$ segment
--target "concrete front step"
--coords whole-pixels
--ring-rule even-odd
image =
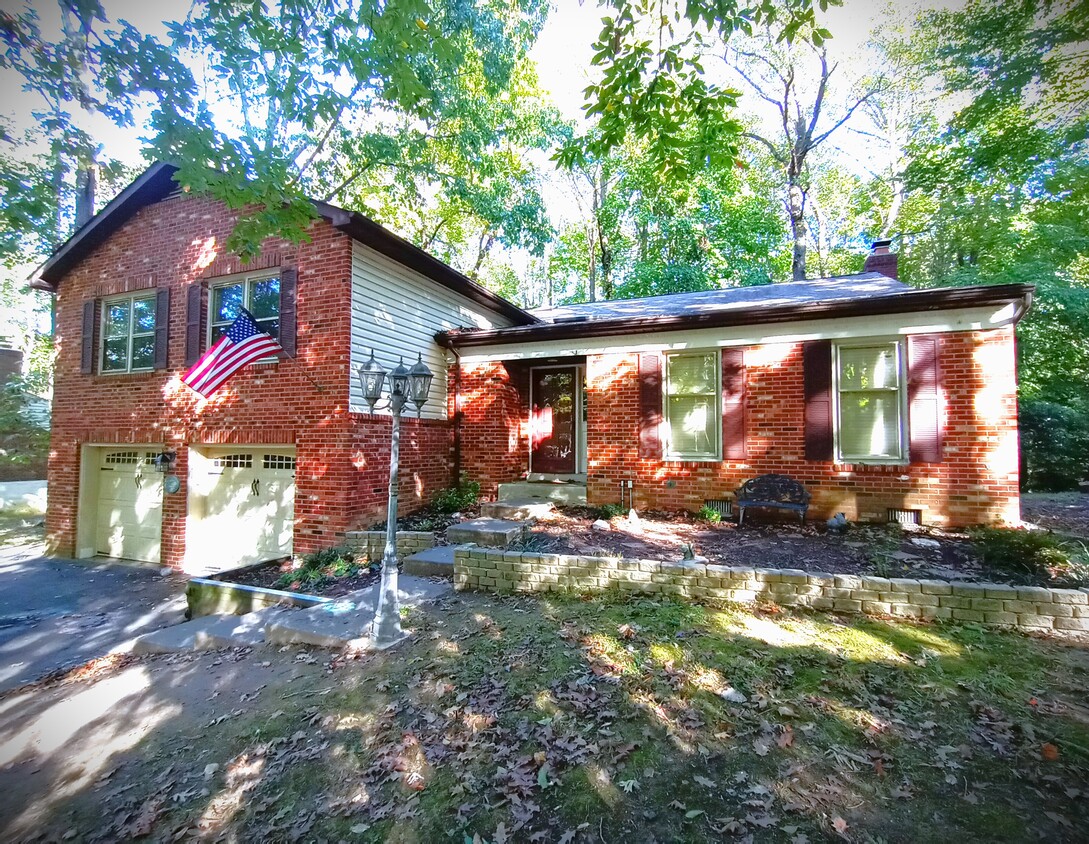
[[[500,502],[524,501],[528,500],[539,501],[547,501],[570,506],[586,506],[586,484],[582,483],[561,481],[543,482],[524,481],[520,482],[498,484],[498,498]]]
[[[407,575],[422,577],[441,577],[453,579],[453,571],[455,546],[448,545],[435,547],[412,555],[404,559],[402,563],[402,572]]]
[[[549,517],[554,510],[554,504],[550,501],[528,499],[521,501],[508,500],[504,501],[486,502],[481,505],[481,514],[484,518],[507,520],[523,521]]]
[[[132,649],[133,654],[159,654],[195,650],[204,650],[233,647],[257,646],[265,642],[265,628],[287,609],[275,607],[240,615],[208,615],[180,624],[158,630],[139,637],[133,642]]]
[[[450,544],[474,544],[478,546],[505,548],[520,536],[525,523],[500,519],[481,518],[452,525],[447,528],[446,537]]]
[[[574,483],[585,484],[588,476],[584,473],[572,474],[531,473],[526,476],[526,481],[534,483]]]
[[[379,588],[376,583],[335,602],[301,610],[292,610],[277,618],[265,631],[266,641],[276,644],[302,644],[335,649],[349,647],[358,650],[372,649],[371,630]],[[437,598],[452,591],[452,585],[416,577],[402,575],[398,580],[398,597],[402,608],[411,607]]]

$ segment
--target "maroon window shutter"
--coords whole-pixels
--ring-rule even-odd
[[[154,362],[154,370],[167,369],[168,359],[169,304],[170,300],[169,289],[164,287],[157,290],[156,301],[156,316]]]
[[[640,413],[639,434],[639,458],[661,459],[662,450],[660,435],[660,427],[662,416],[662,387],[661,356],[655,353],[639,354],[639,409]]]
[[[805,403],[805,456],[808,461],[833,461],[832,349],[830,340],[805,342],[803,346],[804,389]]]
[[[744,354],[742,349],[726,348],[722,353],[723,401],[723,458],[729,460],[744,460],[746,456],[745,399],[745,379]]]
[[[296,318],[297,270],[293,268],[284,268],[281,273],[280,282],[279,343],[284,351],[285,357],[296,357]]]
[[[939,359],[940,349],[940,337],[933,335],[908,337],[909,454],[911,463],[937,463],[942,461],[941,379]]]
[[[185,363],[186,367],[194,365],[200,357],[202,350],[202,310],[203,290],[201,284],[192,284],[187,290],[186,297],[186,348]]]
[[[94,370],[94,354],[95,350],[94,337],[96,302],[92,299],[83,303],[81,350],[81,366],[80,370],[82,374],[92,374]]]

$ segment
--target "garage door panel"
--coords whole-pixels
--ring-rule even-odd
[[[202,544],[207,550],[201,564],[220,569],[291,555],[294,523],[294,455],[256,448],[250,451],[227,448],[211,450],[206,454],[208,460],[201,477],[192,481],[195,488],[207,489],[203,516],[198,528],[204,540]]]
[[[95,552],[108,556],[158,564],[161,558],[161,539],[163,500],[162,476],[147,467],[146,460],[150,447],[138,447],[134,450],[103,449],[100,456],[95,534]]]

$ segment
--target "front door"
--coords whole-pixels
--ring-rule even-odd
[[[576,470],[577,446],[576,442],[577,420],[576,410],[577,367],[566,367],[532,369],[531,392],[531,471],[537,473],[562,474],[574,474]]]

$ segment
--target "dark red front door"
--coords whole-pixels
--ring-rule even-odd
[[[531,445],[531,471],[537,473],[572,474],[576,472],[576,382],[577,371],[575,367],[533,369],[532,374]]]

